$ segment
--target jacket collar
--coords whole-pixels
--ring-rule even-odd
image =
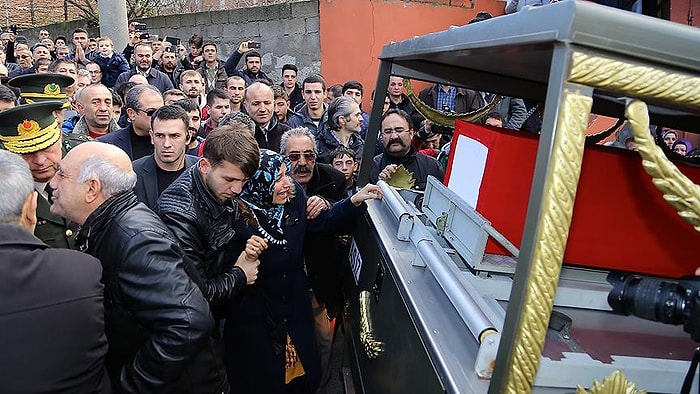
[[[28,245],[41,248],[48,248],[48,246],[24,228],[18,225],[6,224],[0,224],[0,246],[13,245]]]
[[[208,211],[212,216],[212,218],[217,219],[222,215],[227,213],[237,215],[237,205],[235,199],[228,200],[223,204],[218,203],[218,201],[205,184],[201,176],[199,169],[199,162],[197,165],[193,165],[189,170],[193,181],[193,185],[198,194],[202,196],[202,201]]]
[[[89,249],[89,242],[93,235],[104,235],[104,231],[116,216],[124,212],[139,203],[133,190],[128,190],[115,195],[111,197],[102,204],[94,211],[90,214],[81,228],[76,238],[76,246],[79,250],[84,252]]]

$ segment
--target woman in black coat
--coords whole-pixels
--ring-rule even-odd
[[[262,149],[260,156],[260,168],[244,187],[240,197],[249,211],[248,220],[234,225],[235,237],[229,246],[228,255],[237,257],[246,247],[246,241],[255,234],[267,240],[260,244],[259,258],[261,263],[255,284],[248,286],[232,302],[227,317],[224,335],[225,350],[224,358],[232,393],[284,393],[290,388],[285,384],[292,380],[296,391],[314,393],[320,379],[320,363],[315,344],[308,281],[303,268],[302,251],[306,231],[328,231],[361,213],[359,207],[365,200],[380,197],[380,191],[375,185],[369,185],[351,197],[338,203],[315,219],[306,220],[306,197],[300,185],[295,182],[287,172],[292,167],[288,159],[272,151]]]

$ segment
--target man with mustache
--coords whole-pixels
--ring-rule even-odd
[[[411,143],[414,132],[411,118],[406,112],[399,109],[390,109],[383,115],[380,130],[382,143],[384,147],[384,153],[374,157],[370,180],[373,184],[380,180],[389,182],[399,165],[403,165],[413,176],[415,180],[414,189],[424,190],[427,183],[427,176],[432,175],[442,182],[444,175],[444,170],[437,160],[429,156],[417,152]]]
[[[315,324],[315,337],[321,358],[322,380],[326,377],[331,352],[333,335],[330,323],[340,312],[343,304],[342,279],[344,274],[350,274],[349,270],[342,269],[336,234],[307,232],[305,239],[303,253],[310,286],[313,291],[312,302]],[[339,201],[346,196],[345,176],[330,165],[316,162],[316,143],[314,135],[304,126],[286,131],[281,137],[280,146],[281,153],[288,157],[292,164],[291,175],[303,188],[308,197],[306,213],[309,219],[314,218],[324,211],[329,209],[332,203]]]

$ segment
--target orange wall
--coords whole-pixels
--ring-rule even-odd
[[[382,0],[320,0],[320,21],[321,71],[329,86],[336,83],[343,83],[349,80],[359,80],[365,88],[363,107],[366,111],[370,110],[369,102],[371,93],[375,86],[379,63],[377,59],[384,45],[392,41],[401,41],[412,37],[446,29],[453,25],[464,25],[480,11],[488,11],[494,16],[503,14],[505,2],[492,0],[474,0],[476,9],[468,9],[461,4],[469,5],[469,1],[455,0],[434,0],[431,4],[410,1]]]

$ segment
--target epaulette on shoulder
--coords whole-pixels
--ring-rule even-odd
[[[63,134],[63,146],[64,154],[69,152],[71,149],[84,142],[85,142],[94,140],[87,135],[81,134],[75,134],[72,133],[68,134]]]

